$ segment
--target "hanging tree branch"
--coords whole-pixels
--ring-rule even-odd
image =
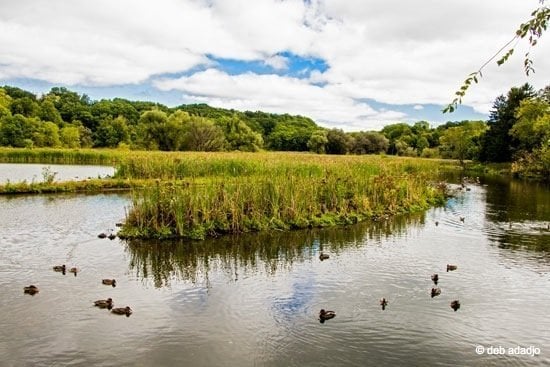
[[[483,68],[496,58],[513,43],[513,47],[509,48],[508,51],[497,60],[497,65],[501,65],[506,62],[513,53],[518,42],[528,36],[528,41],[530,48],[535,46],[550,22],[550,8],[547,6],[541,6],[530,14],[531,18],[526,22],[521,24],[518,28],[513,38],[509,41],[491,57],[476,71],[468,75],[460,88],[455,93],[455,99],[443,109],[443,113],[451,113],[455,111],[465,95],[472,82],[477,84],[482,75]],[[527,75],[535,72],[529,51],[525,54],[524,65],[524,70]],[[540,0],[541,5],[544,4],[545,0]]]

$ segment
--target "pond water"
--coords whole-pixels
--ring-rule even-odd
[[[25,181],[29,183],[34,182],[41,182],[45,181],[45,176],[53,175],[54,181],[68,181],[83,180],[91,178],[102,178],[108,176],[113,176],[115,172],[115,168],[108,166],[86,165],[71,165],[49,164],[22,164],[0,163],[0,184],[4,184],[8,182],[15,183]]]
[[[130,200],[126,195],[59,195],[0,197],[0,326],[0,361],[2,366],[104,366],[121,365],[144,366],[388,366],[401,365],[530,366],[550,364],[550,320],[547,315],[550,296],[550,188],[540,185],[495,179],[474,186],[449,200],[446,206],[423,213],[342,228],[250,235],[199,242],[129,242],[96,238],[98,233],[116,230],[115,223],[123,220]],[[130,317],[118,316],[92,306],[94,300],[112,297],[116,307],[130,306],[134,312]],[[55,273],[51,266],[64,264],[80,268],[78,275]],[[439,273],[440,296],[430,298],[432,273]],[[336,311],[336,317],[321,324],[317,318],[321,308]],[[36,284],[41,291],[33,296],[23,293],[24,285]],[[102,278],[116,278],[116,288],[101,284]],[[515,351],[539,355],[510,355],[510,347],[528,348]],[[449,303],[458,298],[462,307],[454,313]],[[378,303],[382,296],[390,302],[384,311]],[[457,271],[446,272],[446,264],[457,264]],[[329,260],[319,261],[320,251],[330,255]],[[477,355],[476,346],[486,348]]]

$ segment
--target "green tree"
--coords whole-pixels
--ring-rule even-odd
[[[38,116],[41,120],[53,122],[59,126],[63,126],[63,121],[61,116],[57,110],[51,98],[43,98],[40,103]]]
[[[263,139],[261,134],[255,132],[239,118],[235,115],[231,117],[225,117],[215,122],[223,131],[228,144],[229,149],[231,150],[252,151],[250,152],[259,151],[263,146]]]
[[[159,149],[162,150],[169,150],[165,139],[165,129],[168,118],[167,114],[164,111],[156,110],[143,112],[139,120],[138,127],[138,145],[143,148],[153,150]]]
[[[38,124],[37,119],[29,119],[19,113],[13,116],[4,116],[0,121],[0,145],[4,146],[19,147],[26,147],[32,144],[33,133],[37,130]]]
[[[80,131],[78,127],[73,125],[67,125],[62,127],[59,134],[60,136],[60,140],[63,146],[69,148],[80,148],[81,144],[80,143]]]
[[[40,111],[40,108],[38,104],[35,99],[28,97],[21,97],[23,98],[14,99],[12,102],[10,107],[12,115],[20,114],[26,117],[37,117]]]
[[[118,147],[122,143],[129,143],[130,136],[127,121],[122,115],[114,119],[110,116],[107,116],[100,122],[94,135],[94,145],[98,147]]]
[[[531,98],[534,94],[533,88],[527,83],[518,88],[515,87],[510,90],[506,96],[500,95],[495,101],[488,122],[489,128],[484,135],[481,142],[480,161],[499,162],[510,162],[512,157],[519,145],[519,141],[509,134],[510,130],[516,122],[516,110],[520,105],[521,101],[527,98]]]
[[[539,148],[550,141],[550,103],[544,99],[540,98],[525,99],[520,102],[520,106],[516,111],[516,122],[510,130],[510,135],[519,141],[519,150],[526,152],[531,152],[535,149]]]
[[[215,125],[213,121],[199,116],[192,116],[189,121],[185,124],[184,129],[183,141],[182,146],[183,150],[196,151],[223,151],[227,143],[222,130],[220,127]]]
[[[40,122],[38,119],[34,118],[35,121],[34,124],[37,127],[33,133],[32,136],[33,145],[39,147],[60,147],[61,143],[59,135],[59,127],[55,123],[48,121],[44,122]]]
[[[459,126],[451,127],[444,131],[440,138],[441,144],[439,148],[441,156],[444,158],[458,159],[461,165],[464,166],[464,161],[470,159],[474,159],[477,157],[479,148],[479,139],[487,128],[485,123],[478,121],[476,122],[469,122]]]
[[[342,129],[330,129],[327,133],[327,139],[328,141],[326,145],[326,152],[329,154],[347,154],[349,151],[353,143],[353,138],[345,133]]]
[[[325,130],[317,130],[312,133],[310,138],[307,143],[309,150],[318,154],[322,154],[326,152],[326,145],[328,144],[327,131]]]
[[[362,131],[360,132],[354,132],[350,134],[354,139],[354,141],[350,151],[355,154],[372,154],[377,153],[386,152],[389,146],[389,140],[385,136],[378,132],[366,132]]]

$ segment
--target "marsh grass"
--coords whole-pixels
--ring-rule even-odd
[[[209,155],[199,154],[185,155],[159,161],[153,158],[143,162],[132,160],[124,174],[131,177],[138,172],[145,177],[160,176],[163,180],[156,180],[155,184],[134,192],[132,203],[122,235],[131,238],[182,238],[203,239],[207,237],[255,231],[296,229],[354,223],[378,216],[418,211],[442,203],[445,197],[445,187],[436,185],[441,162],[416,159],[389,158],[382,156],[329,156],[283,153],[241,154],[230,153]]]

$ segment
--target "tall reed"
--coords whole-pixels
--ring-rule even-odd
[[[275,164],[271,170],[254,161],[247,163],[255,168],[253,174],[230,177],[222,167],[219,172],[222,176],[213,176],[206,180],[193,176],[183,181],[176,180],[165,182],[158,180],[154,186],[134,192],[132,206],[121,234],[127,237],[156,237],[160,238],[179,237],[200,239],[227,233],[238,233],[271,229],[290,229],[354,223],[375,216],[420,210],[442,202],[445,194],[443,188],[429,183],[438,179],[435,171],[429,172],[428,167],[409,161],[397,164],[391,160],[388,165],[374,164],[342,158],[340,162],[324,161],[325,165],[290,162]]]

